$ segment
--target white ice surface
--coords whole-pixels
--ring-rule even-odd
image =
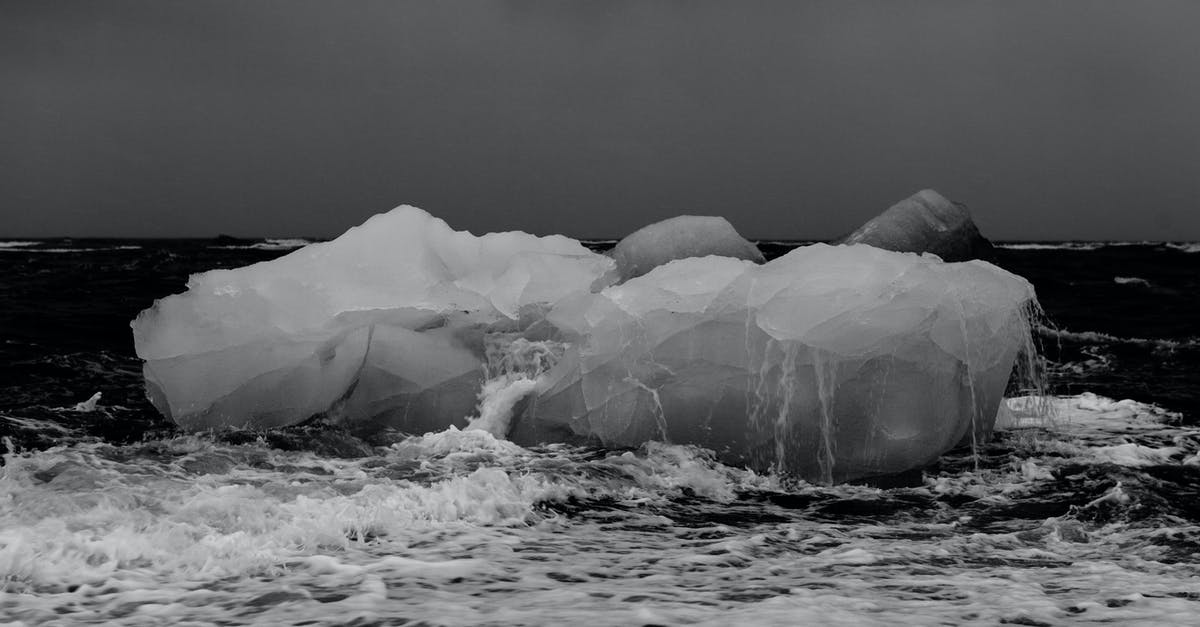
[[[462,378],[473,388],[482,364],[481,329],[515,320],[523,307],[550,304],[573,291],[586,290],[612,268],[612,261],[589,251],[576,241],[560,236],[540,237],[514,232],[478,236],[452,230],[445,222],[407,205],[374,217],[331,242],[312,244],[279,259],[232,270],[216,270],[192,276],[186,293],[163,298],[133,321],[136,350],[146,362],[145,373],[155,405],[182,425],[193,428],[287,425],[347,404],[361,413],[378,413],[379,408],[414,403],[439,406],[438,386],[451,385],[450,395],[466,398],[465,410],[474,406],[473,390],[454,385]],[[454,405],[457,420],[467,415]]]
[[[511,436],[522,444],[561,437],[564,432],[599,438],[604,444],[631,446],[650,439],[697,444],[717,451],[724,461],[828,480],[898,472],[924,464],[971,434],[986,438],[1019,351],[1027,346],[1029,331],[1026,308],[1035,296],[1027,281],[981,261],[946,264],[934,257],[890,252],[866,246],[830,246],[820,244],[799,248],[763,266],[718,256],[677,260],[618,286],[560,301],[548,315],[569,347]]]

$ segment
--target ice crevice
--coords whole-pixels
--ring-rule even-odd
[[[678,235],[687,222],[668,224],[670,240],[690,254],[650,268],[636,262],[640,247],[655,248],[654,229],[621,249],[627,268],[567,237],[510,232],[478,236],[456,230],[420,209],[406,206],[381,214],[332,241],[308,245],[272,261],[192,276],[186,292],[162,298],[131,323],[151,399],[157,408],[185,428],[277,427],[319,416],[355,427],[419,434],[451,428],[480,429],[522,445],[556,442],[591,442],[614,447],[637,446],[654,439],[709,448],[725,463],[829,482],[900,472],[928,463],[953,446],[987,437],[1015,363],[1029,369],[1031,316],[1037,303],[1030,283],[985,261],[946,262],[936,256],[891,251],[864,244],[804,246],[766,264],[745,251],[731,257],[703,253],[703,238]],[[718,237],[737,237],[728,223],[703,222]],[[746,251],[732,243],[719,250]]]

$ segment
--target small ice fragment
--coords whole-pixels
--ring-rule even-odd
[[[97,408],[98,403],[102,395],[102,392],[95,392],[88,400],[75,404],[72,408],[72,410],[78,412],[94,412]]]
[[[1152,287],[1151,283],[1146,279],[1138,277],[1133,277],[1115,276],[1113,279],[1116,284],[1138,286],[1147,288]]]
[[[980,234],[965,205],[949,201],[934,190],[925,189],[896,204],[838,242],[842,244],[864,244],[900,252],[933,253],[947,262],[964,261],[975,259],[992,260],[996,257],[993,245]]]
[[[741,237],[730,223],[724,217],[682,215],[645,226],[622,239],[609,253],[616,262],[618,272],[622,281],[643,275],[658,267],[675,260],[696,257],[718,256],[745,260],[760,264],[766,260],[755,245]]]

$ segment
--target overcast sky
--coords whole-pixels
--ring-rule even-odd
[[[301,1],[0,1],[0,236],[331,236],[397,204],[414,204],[473,232],[514,229],[586,237],[619,236],[648,222],[682,213],[726,215],[746,237],[815,239],[837,236],[924,186],[969,204],[984,234],[995,239],[1200,239],[1200,1],[863,2],[545,1],[313,2]]]

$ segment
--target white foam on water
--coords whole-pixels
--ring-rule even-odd
[[[1049,428],[1064,438],[1085,440],[1092,448],[1098,449],[1112,443],[1112,439],[1139,435],[1156,436],[1170,442],[1174,437],[1189,437],[1200,432],[1194,429],[1179,426],[1182,417],[1179,413],[1166,410],[1157,406],[1128,399],[1116,400],[1090,393],[1044,398],[1032,397],[1018,397],[1005,399],[1001,414],[996,426],[1000,431],[1027,428]],[[1041,416],[1032,408],[1042,404],[1048,404]]]
[[[818,243],[818,240],[755,240],[755,244],[762,245],[789,246],[798,246],[796,247]]]
[[[269,238],[264,241],[253,245],[252,248],[271,250],[283,250],[303,247],[313,242],[311,240],[299,238]]]
[[[1200,252],[1200,242],[1172,242],[1150,241],[1120,241],[1098,242],[1070,242],[1019,242],[995,243],[995,247],[1013,250],[1036,251],[1049,250],[1072,251],[1090,251],[1108,247],[1143,246],[1163,246],[1187,253],[1193,253]]]
[[[996,247],[1012,250],[1058,250],[1081,251],[1090,251],[1100,249],[1110,244],[1102,242],[1068,242],[1046,243],[1031,243],[1004,243],[996,244]]]
[[[1134,337],[1123,337],[1095,331],[1084,331],[1080,332],[1048,327],[1043,325],[1039,325],[1034,329],[1039,335],[1078,342],[1141,345],[1166,350],[1175,350],[1181,348],[1189,348],[1200,346],[1200,338],[1194,337],[1183,339],[1142,338]]]
[[[0,250],[17,249],[21,249],[26,247],[38,245],[41,242],[33,241],[0,241]]]
[[[485,431],[453,429],[406,439],[364,459],[337,459],[252,445],[232,446],[190,437],[125,446],[90,444],[5,456],[0,485],[0,616],[27,624],[324,623],[418,620],[436,624],[829,624],[834,625],[1047,623],[1190,624],[1200,595],[1200,569],[1193,560],[1169,557],[1177,538],[1200,538],[1200,528],[1188,520],[1169,517],[1147,525],[1110,517],[1098,522],[1088,512],[1138,507],[1145,490],[1122,479],[1084,499],[1068,514],[982,530],[971,526],[971,511],[1003,511],[1046,491],[1068,469],[1200,464],[1200,435],[1174,414],[1150,405],[1085,395],[1050,398],[1052,418],[1034,412],[1035,398],[1008,399],[1004,438],[1011,443],[1009,460],[990,467],[932,473],[917,487],[884,490],[872,487],[793,484],[717,463],[702,449],[653,442],[635,451],[599,451],[562,445],[525,449]],[[895,504],[909,501],[928,504],[881,521],[821,513],[820,504]],[[816,509],[789,509],[772,498],[815,504]],[[950,506],[965,499],[974,509]]]
[[[1139,277],[1130,277],[1116,276],[1112,279],[1116,284],[1125,285],[1134,285],[1144,287],[1152,287],[1151,283],[1147,280]]]
[[[25,247],[39,244],[39,242],[17,242],[18,246],[4,246],[5,242],[0,242],[0,252],[6,251],[32,253],[70,253],[139,250],[143,247],[139,245],[123,245],[107,247],[85,247],[73,248],[65,247],[43,248],[31,248]],[[7,244],[13,244],[11,241]]]
[[[313,240],[298,238],[269,238],[262,241],[248,244],[231,244],[215,245],[211,248],[226,249],[263,250],[288,250],[300,248],[313,243]]]
[[[43,420],[34,418],[18,416],[14,416],[6,414],[0,414],[0,419],[7,429],[22,429],[36,432],[66,434],[70,429],[50,420]],[[13,449],[10,445],[9,450]]]

